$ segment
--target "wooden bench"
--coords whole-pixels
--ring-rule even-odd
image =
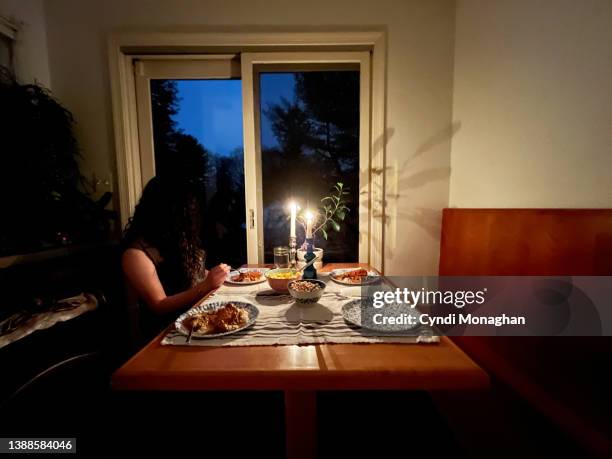
[[[443,216],[439,275],[443,276],[466,275],[480,276],[507,275],[612,275],[612,209],[444,209]],[[612,342],[609,338],[565,337],[458,337],[453,339],[460,347],[495,378],[512,389],[571,436],[587,450],[601,457],[612,457],[612,397],[608,394],[612,383]]]

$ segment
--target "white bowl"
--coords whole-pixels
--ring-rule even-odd
[[[317,303],[320,299],[326,287],[325,282],[317,279],[304,279],[298,281],[306,281],[318,284],[321,288],[320,289],[308,292],[297,291],[292,288],[293,284],[299,280],[294,280],[288,283],[287,287],[290,294],[296,303],[303,304],[312,304]]]

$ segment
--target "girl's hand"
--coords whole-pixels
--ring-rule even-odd
[[[202,284],[204,284],[206,290],[208,291],[217,288],[223,284],[226,279],[228,274],[230,271],[230,267],[225,264],[221,264],[214,267],[208,271],[208,274]]]

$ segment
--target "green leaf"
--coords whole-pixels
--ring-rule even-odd
[[[341,231],[340,230],[340,228],[339,224],[332,219],[330,219],[330,224],[331,224],[333,229],[337,232]]]
[[[337,184],[341,189],[343,187],[343,183],[342,182],[338,182]]]
[[[327,231],[323,228],[321,228],[321,231],[324,238],[326,240],[328,239],[328,235]]]
[[[325,200],[329,200],[333,199],[329,196],[325,196],[327,197],[322,198],[321,201],[322,202],[327,201]]]
[[[343,210],[338,210],[336,213],[337,217],[342,221],[344,221],[346,214]]]

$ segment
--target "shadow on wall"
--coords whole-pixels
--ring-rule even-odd
[[[450,167],[436,167],[415,172],[412,164],[417,159],[428,153],[432,152],[436,146],[448,141],[461,129],[461,121],[456,121],[443,129],[435,133],[419,146],[403,163],[377,169],[361,170],[360,183],[370,183],[373,198],[372,203],[373,219],[384,222],[385,228],[387,247],[393,250],[397,234],[397,223],[400,219],[412,222],[425,231],[434,239],[438,239],[440,235],[442,213],[440,208],[412,207],[404,211],[398,211],[398,203],[401,198],[410,198],[410,190],[416,190],[430,183],[450,179]],[[391,127],[386,129],[384,135],[376,139],[373,143],[373,155],[379,154],[394,135],[395,129]],[[370,180],[370,173],[372,177],[385,173],[384,182],[382,188],[379,182]],[[372,243],[376,246],[380,241],[372,235]],[[368,189],[361,189],[360,195],[368,193]],[[386,190],[386,198],[384,199],[383,186]]]
[[[360,189],[360,201],[362,195],[371,193],[372,199],[371,205],[372,219],[382,221],[384,225],[388,224],[385,209],[386,203],[384,199],[384,178],[385,168],[370,168],[360,169],[360,183],[364,183],[369,184],[370,188],[367,187]],[[382,136],[375,139],[372,146],[372,157],[378,155],[385,151],[384,148],[395,133],[395,128],[387,128]],[[370,234],[372,247],[379,247],[380,241],[375,234]],[[383,179],[382,184],[378,181],[373,180],[375,176],[380,176],[382,173]]]
[[[440,181],[449,180],[451,171],[450,166],[436,167],[416,171],[414,164],[416,160],[433,153],[436,147],[451,140],[454,135],[461,129],[461,121],[456,121],[443,129],[435,133],[427,139],[407,158],[401,164],[397,163],[391,166],[385,166],[387,192],[384,207],[384,216],[386,231],[389,236],[387,240],[387,246],[393,251],[397,238],[399,221],[409,221],[422,229],[434,239],[440,238],[442,213],[440,208],[433,208],[413,206],[405,206],[401,211],[399,204],[401,198],[410,204],[411,193],[431,183]]]
[[[386,223],[384,208],[386,204],[383,199],[384,195],[381,184],[372,180],[374,176],[379,176],[385,173],[387,167],[382,168],[372,168],[361,170],[360,174],[360,183],[369,183],[371,187],[371,192],[373,197],[372,206],[373,218],[377,220],[382,220]],[[395,128],[387,128],[383,136],[379,136],[373,143],[372,152],[373,156],[382,152],[389,141],[393,136],[395,132]],[[367,194],[369,189],[365,188],[365,189],[360,190],[360,195]]]

